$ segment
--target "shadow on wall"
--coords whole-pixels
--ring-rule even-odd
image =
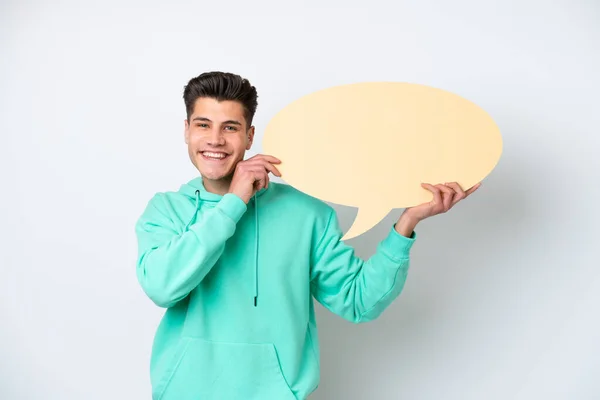
[[[399,297],[377,320],[364,324],[354,325],[334,315],[316,303],[321,349],[321,384],[310,400],[319,400],[343,398],[348,400],[373,398],[376,387],[403,387],[402,381],[409,382],[412,363],[419,360],[419,349],[427,343],[423,337],[442,334],[431,330],[445,313],[444,320],[452,319],[452,310],[445,304],[474,282],[481,282],[492,274],[486,264],[486,259],[494,259],[496,265],[506,259],[507,269],[503,272],[510,273],[510,253],[519,252],[524,240],[520,237],[521,227],[531,224],[534,199],[527,197],[528,183],[524,181],[526,175],[521,173],[525,160],[511,159],[511,154],[506,151],[493,173],[484,181],[480,190],[448,212],[421,222],[416,229],[418,237],[411,253],[411,265],[404,290]],[[358,256],[367,259],[374,253],[378,244],[388,233],[403,211],[396,209],[369,231],[347,243],[354,247]],[[352,225],[357,209],[332,204],[338,213],[341,229],[345,231]]]

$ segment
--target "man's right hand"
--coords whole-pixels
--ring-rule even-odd
[[[238,196],[247,204],[252,196],[258,191],[264,188],[268,188],[269,182],[269,171],[280,178],[281,174],[273,164],[278,164],[282,162],[274,157],[266,155],[256,155],[246,160],[237,163],[230,187],[229,192]]]

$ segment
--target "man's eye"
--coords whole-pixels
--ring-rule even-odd
[[[206,124],[197,124],[196,126],[201,128],[205,128],[209,126]]]
[[[232,126],[226,126],[226,129],[231,129],[229,130],[235,131],[238,129]]]

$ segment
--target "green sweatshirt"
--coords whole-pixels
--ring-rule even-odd
[[[375,319],[402,292],[409,265],[409,253],[415,239],[402,236],[392,228],[370,259],[365,261],[355,255],[353,248],[343,242],[335,211],[327,204],[287,185],[271,182],[268,189],[261,190],[247,204],[234,194],[218,195],[206,191],[199,176],[184,185],[176,192],[157,193],[148,203],[135,228],[138,240],[137,278],[147,296],[158,306],[167,308],[155,335],[150,366],[153,400],[303,400],[318,387],[320,372],[320,353],[314,309],[313,297],[327,309],[351,322],[360,323]]]

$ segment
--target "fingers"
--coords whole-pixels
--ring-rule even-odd
[[[432,204],[435,205],[443,205],[442,195],[440,189],[435,186],[431,185],[432,184],[423,183],[421,186],[433,193],[433,197]]]
[[[281,174],[277,168],[272,164],[270,162],[264,161],[263,164],[264,168],[271,172],[272,173],[276,176],[281,177]]]
[[[481,182],[476,184],[471,188],[465,192],[460,185],[456,182],[448,182],[450,183],[445,183],[445,186],[452,188],[454,190],[455,194],[451,207],[458,203],[460,201],[464,199],[474,192],[481,186]]]
[[[432,204],[434,208],[433,212],[436,214],[441,213],[447,211],[451,208],[454,195],[455,195],[455,191],[449,187],[441,184],[435,185],[424,183],[421,186],[427,189],[433,193],[433,197]]]
[[[261,176],[257,177],[256,181],[255,179],[254,187],[255,191],[259,191],[263,189],[264,188],[268,188],[269,181],[268,177],[264,174]]]
[[[468,196],[474,192],[481,186],[481,182],[479,182],[471,188],[466,191],[466,196]]]
[[[449,182],[449,183],[433,185],[426,183],[421,184],[422,187],[433,193],[433,199],[429,204],[430,211],[429,215],[434,215],[446,212],[459,202],[477,190],[481,186],[480,182],[465,192],[457,182]]]
[[[259,191],[263,189],[264,188],[268,188],[269,184],[269,180],[268,175],[265,171],[260,171],[262,172],[257,172],[254,177],[254,187],[255,191]]]
[[[445,183],[445,185],[453,189],[455,193],[451,206],[452,207],[453,206],[466,197],[467,195],[457,182],[452,182],[450,183]]]
[[[436,185],[442,193],[443,211],[448,211],[451,207],[453,202],[454,194],[455,196],[455,191],[451,188],[447,186],[441,184],[437,184],[439,185]]]
[[[247,161],[256,160],[264,160],[268,162],[276,164],[280,164],[281,162],[282,161],[273,156],[268,155],[258,154],[248,159]]]
[[[474,192],[481,186],[481,182],[478,183],[466,191],[463,190],[460,185],[456,182],[449,182],[451,183],[446,183],[445,185],[453,188],[459,196],[459,198],[454,200],[456,201],[455,202],[459,201],[467,197]]]
[[[253,182],[254,189],[258,191],[264,188],[268,188],[269,184],[269,180],[268,171],[261,165],[249,165],[246,171],[251,175]]]
[[[255,156],[245,161],[245,164],[249,165],[260,165],[264,168],[272,173],[276,176],[281,177],[281,172],[271,163],[276,163],[278,164],[282,162],[274,157],[266,156]]]
[[[459,184],[456,182],[451,182],[449,183],[445,183],[445,185],[451,188],[455,191],[457,199],[458,198],[462,198],[466,197],[466,194]]]

